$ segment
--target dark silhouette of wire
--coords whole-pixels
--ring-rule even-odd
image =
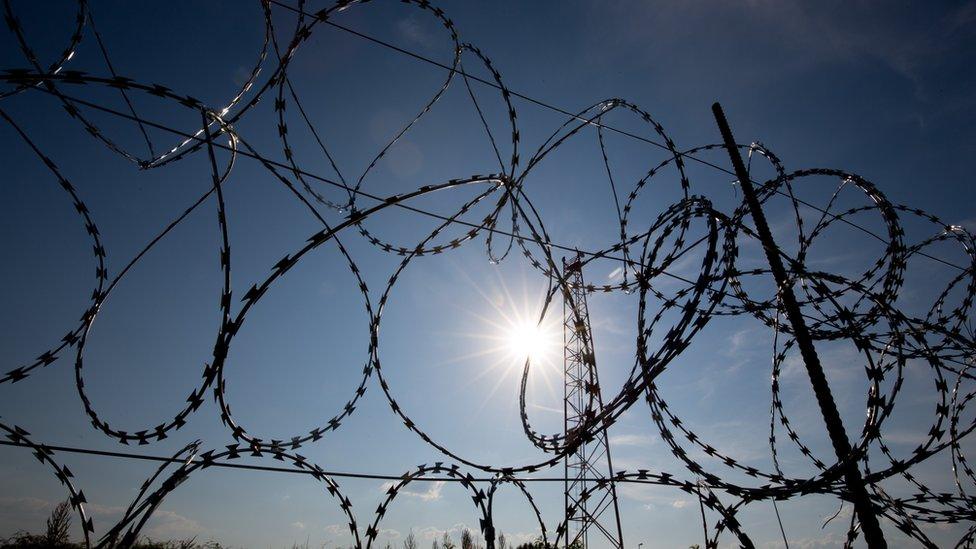
[[[429,57],[361,32],[349,27],[325,18],[321,20],[324,24],[396,52],[437,67],[460,74],[480,84],[500,90],[504,89],[496,83],[442,63]],[[605,124],[601,121],[587,120],[570,111],[508,88],[504,90],[512,96],[544,108],[606,130],[649,144],[666,151],[671,151],[666,145],[643,136]],[[678,152],[682,157],[735,177],[737,176],[732,170],[695,156]],[[270,3],[307,17],[316,18],[320,15],[304,11],[277,0],[268,0]],[[843,223],[859,230],[881,242],[885,242],[885,239],[871,230],[845,219],[839,219]],[[965,272],[966,268],[920,251],[919,255]],[[799,203],[823,214],[832,215],[816,205],[795,197],[790,197]],[[784,193],[776,191],[783,196],[789,196]]]

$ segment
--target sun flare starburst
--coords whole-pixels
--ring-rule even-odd
[[[519,362],[524,362],[527,358],[533,362],[546,361],[554,356],[556,349],[556,343],[554,335],[551,330],[534,322],[521,320],[512,322],[505,328],[503,337],[506,348],[512,358]]]
[[[448,330],[449,336],[461,339],[463,351],[449,359],[451,365],[463,364],[469,369],[468,384],[479,389],[483,398],[475,406],[478,414],[488,407],[506,403],[506,408],[519,402],[518,398],[510,399],[508,395],[524,390],[530,409],[562,412],[561,400],[563,393],[563,308],[554,288],[530,284],[521,273],[494,271],[492,279],[473,280],[459,269],[458,276],[469,283],[471,299],[453,303],[465,320],[456,330]]]

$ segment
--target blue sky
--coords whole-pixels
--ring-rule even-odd
[[[511,89],[573,111],[607,98],[624,98],[651,113],[681,150],[720,141],[709,106],[721,101],[740,142],[761,141],[790,169],[836,167],[872,180],[891,201],[928,210],[947,222],[976,230],[976,192],[971,182],[976,139],[976,3],[893,4],[754,0],[741,2],[439,2],[462,37],[488,55]],[[537,317],[547,281],[517,254],[493,266],[482,236],[454,251],[411,261],[394,287],[383,315],[379,351],[386,378],[403,409],[433,438],[473,462],[518,465],[545,459],[523,436],[518,414],[518,363],[505,346],[507,319]],[[100,311],[85,352],[85,385],[98,414],[116,427],[136,431],[173,417],[212,356],[221,286],[215,204],[212,198],[171,232],[124,277]],[[237,421],[259,437],[288,439],[335,415],[354,392],[367,359],[369,321],[356,280],[331,242],[307,256],[253,310],[229,350],[226,393]],[[58,183],[9,124],[0,129],[5,178],[0,191],[3,254],[0,348],[4,372],[31,359],[75,326],[94,285],[90,240]],[[31,91],[0,100],[0,105],[75,185],[100,229],[111,278],[163,227],[211,186],[208,158],[200,152],[160,168],[142,171],[89,136],[50,95]],[[262,46],[264,24],[259,3],[140,5],[98,1],[90,6],[117,73],[145,83],[160,83],[214,106],[224,104],[247,78]],[[347,179],[355,180],[386,141],[424,105],[446,76],[442,70],[323,26],[297,52],[289,73],[303,104]],[[740,316],[714,320],[658,381],[672,411],[709,443],[749,464],[769,469],[768,432],[773,333],[756,320]],[[299,540],[330,547],[351,543],[335,501],[304,477],[210,469],[198,473],[168,497],[145,531],[156,538],[195,536],[246,547],[282,547]],[[363,190],[385,196],[452,179],[497,172],[498,164],[461,80],[456,80],[435,106],[364,179]],[[299,249],[322,225],[257,162],[239,157],[225,188],[235,296],[264,279],[281,256]],[[535,168],[524,184],[553,242],[590,251],[610,247],[620,230],[594,130],[574,137]],[[425,462],[448,461],[395,418],[375,376],[344,426],[300,452],[328,470],[400,474]],[[0,422],[22,426],[44,443],[116,450],[121,446],[92,428],[75,388],[72,351],[24,381],[0,387]],[[620,503],[627,546],[670,547],[701,543],[697,503],[678,490],[623,486]],[[474,506],[458,486],[414,483],[393,503],[378,539],[398,543],[412,528],[425,543],[440,531],[477,526]],[[66,494],[55,478],[26,451],[0,450],[0,535],[41,526],[48,510]],[[335,21],[443,62],[452,59],[447,33],[426,11],[378,0],[338,14]],[[603,389],[615,394],[634,365],[637,296],[618,293],[593,295],[589,301]],[[90,501],[97,534],[112,525],[154,467],[144,463],[60,454]],[[616,468],[687,473],[661,440],[645,404],[638,402],[609,430]],[[936,404],[931,372],[911,367],[885,436],[893,449],[907,453],[925,436]],[[841,519],[819,528],[840,506],[836,497],[811,496],[779,505],[791,544],[802,547],[838,546],[847,528]],[[854,345],[836,342],[819,347],[849,433],[863,422],[866,381]],[[832,455],[801,362],[790,355],[781,382],[792,423],[820,456]],[[42,8],[17,2],[14,8],[41,59],[56,58],[72,28],[73,4],[65,2]],[[167,456],[197,438],[209,449],[233,443],[210,397],[175,435],[135,451]],[[810,261],[842,273],[862,271],[882,248],[856,234],[839,230],[812,251]],[[623,194],[667,154],[645,144],[610,134],[607,151]],[[530,381],[529,414],[543,433],[561,429],[559,363],[538,367]],[[340,238],[363,273],[373,308],[400,260],[347,231]],[[270,95],[235,124],[242,138],[268,158],[284,160]],[[435,226],[432,220],[389,209],[366,224],[380,237],[411,248]],[[925,311],[952,273],[919,260],[907,272],[902,307]],[[521,494],[508,487],[496,499],[495,524],[512,539],[531,539],[538,529]],[[523,162],[566,117],[516,99]],[[742,199],[729,174],[690,164],[691,188],[727,213]],[[675,174],[665,170],[635,204],[631,223],[643,229],[679,195]],[[336,177],[291,107],[289,140],[300,165],[309,172]],[[135,106],[145,118],[194,132],[200,122],[185,108],[132,93]],[[364,529],[387,489],[381,481],[340,480]],[[780,543],[771,505],[755,504],[740,519],[758,545]],[[506,159],[508,123],[496,90],[473,85]],[[95,113],[91,119],[127,149],[143,154],[144,142],[135,125]],[[108,72],[89,27],[68,68],[103,75]],[[440,192],[412,203],[448,215],[477,192],[468,188]],[[935,490],[953,490],[948,455],[919,465],[917,475]],[[563,502],[558,486],[542,483],[532,489],[551,533]],[[785,201],[769,203],[768,214],[777,237],[789,242],[794,233]],[[91,85],[71,92],[118,110],[126,107],[116,91]],[[27,66],[10,32],[0,33],[0,68]],[[584,275],[596,284],[615,282],[617,263],[597,260]],[[626,114],[612,113],[605,123],[653,137],[651,129]],[[779,457],[798,476],[814,470],[793,447]],[[926,529],[939,545],[959,539],[964,527]],[[967,260],[963,251],[945,244],[931,252],[959,264]],[[929,236],[933,226],[906,221],[910,243]],[[281,38],[295,22],[292,13],[272,8]],[[742,245],[742,264],[763,265],[759,247]],[[812,201],[824,204],[833,188],[826,185],[803,190]],[[159,149],[178,143],[171,134],[150,132]],[[472,56],[464,58],[468,71],[487,76]],[[269,57],[256,81],[263,84],[275,65]],[[700,156],[726,167],[722,150]],[[673,266],[680,275],[697,271],[690,261]],[[322,186],[325,197],[340,202],[345,194]],[[742,480],[701,455],[709,469]],[[859,206],[865,198],[850,193],[840,203]],[[343,214],[323,209],[327,222],[338,223]],[[468,217],[476,222],[488,212],[481,204]],[[858,221],[877,229],[881,222],[866,215]],[[558,305],[544,324],[559,324]],[[893,546],[911,545],[892,531]],[[448,239],[468,230],[448,227]]]

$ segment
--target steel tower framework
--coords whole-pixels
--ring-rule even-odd
[[[606,481],[614,475],[606,429],[600,430],[564,458],[566,526],[565,546],[577,549],[588,549],[593,541],[593,547],[623,548],[623,538],[618,507],[615,483]],[[569,433],[585,419],[586,409],[592,395],[595,409],[591,412],[598,414],[602,411],[603,405],[597,370],[580,255],[568,263],[563,258],[563,268],[566,284],[563,303],[564,323],[564,432]],[[585,493],[603,482],[606,489],[596,489],[586,498]]]

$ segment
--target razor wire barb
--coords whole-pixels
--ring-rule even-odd
[[[725,213],[695,190],[686,160],[734,177],[736,172],[700,157],[721,143],[680,149],[651,114],[629,101],[613,97],[573,112],[510,90],[484,51],[465,42],[447,14],[426,0],[402,1],[439,24],[453,46],[448,65],[337,23],[348,9],[379,9],[388,2],[342,1],[313,13],[302,0],[295,7],[275,0],[260,1],[265,36],[254,64],[229,101],[216,108],[166,86],[120,77],[86,0],[78,0],[73,31],[60,55],[47,64],[36,55],[10,1],[4,0],[6,22],[30,67],[0,70],[0,100],[19,94],[46,94],[103,146],[143,170],[159,169],[194,155],[205,155],[212,185],[112,275],[107,251],[83,193],[14,118],[0,107],[0,116],[43,164],[72,203],[90,240],[96,269],[91,296],[77,323],[33,360],[4,371],[0,385],[19,383],[73,349],[76,388],[92,427],[117,443],[147,445],[167,438],[187,424],[212,391],[222,422],[235,443],[207,450],[196,440],[169,457],[42,444],[21,426],[0,423],[6,446],[30,448],[64,485],[81,520],[86,546],[130,546],[164,498],[199,470],[214,467],[301,473],[317,481],[345,516],[356,547],[373,547],[387,510],[410,483],[435,480],[457,483],[468,491],[488,549],[495,547],[493,500],[499,486],[514,484],[532,508],[546,544],[565,542],[567,524],[559,517],[543,517],[528,484],[565,479],[533,476],[557,466],[597,431],[609,428],[640,399],[648,405],[650,420],[684,472],[618,471],[589,489],[582,499],[612,483],[654,484],[692,494],[718,521],[704,525],[705,547],[717,547],[723,535],[734,537],[743,548],[754,544],[737,515],[748,506],[823,494],[853,502],[842,476],[853,467],[861,474],[872,507],[881,521],[928,547],[935,546],[921,526],[927,523],[962,523],[968,527],[956,546],[971,547],[976,531],[975,499],[966,491],[976,480],[961,443],[976,427],[963,413],[976,394],[972,386],[974,360],[973,297],[976,292],[976,242],[966,230],[916,208],[891,202],[871,181],[843,170],[819,168],[788,171],[774,153],[761,143],[737,146],[752,163],[762,163],[774,176],[754,183],[759,205],[785,200],[796,232],[795,254],[777,250],[813,341],[850,341],[863,357],[868,390],[864,424],[851,442],[849,455],[823,461],[800,435],[787,414],[780,384],[786,359],[798,346],[779,297],[753,295],[750,284],[772,278],[770,268],[744,268],[739,257],[744,242],[757,241],[745,201]],[[519,397],[520,420],[526,439],[549,456],[539,462],[515,465],[478,462],[434,438],[406,412],[384,372],[379,345],[381,318],[403,272],[417,257],[451,253],[483,236],[491,264],[523,257],[547,284],[542,316],[560,298],[578,316],[557,251],[580,253],[581,265],[610,260],[622,268],[620,283],[585,286],[587,293],[621,292],[637,302],[635,361],[625,382],[598,408],[591,390],[584,421],[567,432],[540,433],[529,416],[526,392],[531,360],[522,369]],[[85,388],[85,348],[103,303],[134,265],[198,208],[216,209],[221,280],[217,334],[199,383],[170,418],[138,430],[122,429],[103,418]],[[335,414],[307,431],[276,438],[257,437],[232,414],[226,393],[228,353],[252,309],[285,274],[327,242],[334,245],[361,292],[370,335],[359,384]],[[355,178],[341,170],[324,131],[314,123],[288,70],[311,36],[324,27],[335,28],[446,70],[437,90]],[[769,445],[773,468],[764,471],[720,450],[692,431],[670,407],[656,380],[710,322],[717,317],[757,319],[773,332]],[[460,78],[498,163],[498,172],[446,180],[387,197],[364,189],[379,162],[431,109]],[[527,187],[537,167],[574,137],[595,129],[617,213],[620,238],[599,250],[581,250],[553,241]],[[302,246],[289,251],[240,297],[232,290],[232,246],[223,189],[241,158],[258,163],[268,178],[282,185],[321,227]],[[341,428],[374,382],[405,427],[446,459],[398,474],[346,473],[325,470],[296,452]],[[98,536],[70,470],[53,459],[58,451],[160,462],[118,522]],[[908,457],[892,450],[881,427],[893,413],[909,363],[926,365],[937,394],[929,432]],[[883,243],[883,250],[867,270],[853,275],[814,269],[809,260],[818,237],[837,227],[858,230]],[[911,259],[926,258],[953,268],[953,276],[922,315],[909,314],[898,300]],[[621,195],[623,181],[615,177],[604,131],[635,139],[664,151],[666,157]],[[417,242],[393,242],[369,223],[378,213],[393,208],[437,220],[437,226]],[[371,291],[364,273],[342,242],[360,238],[382,252],[403,258],[377,294]],[[282,161],[259,151],[237,127],[261,100],[272,103]],[[535,150],[524,148],[514,97],[567,117]],[[372,478],[392,481],[376,512],[356,512],[336,478]],[[138,97],[154,97],[199,118],[199,129],[184,131],[138,115]],[[297,118],[335,174],[332,178],[306,170],[289,140],[289,123]],[[950,455],[955,492],[936,492],[912,473],[919,465],[940,454]],[[479,191],[447,216],[416,206],[417,199],[445,190],[470,187]],[[130,149],[93,121],[94,110],[137,125],[146,151]],[[496,135],[471,83],[496,90],[505,107],[508,140]],[[68,69],[89,30],[101,53],[107,77]],[[808,476],[790,476],[781,469],[778,432],[782,432],[817,471]],[[669,185],[681,195],[655,217],[637,213],[636,205],[653,184]],[[75,96],[78,85],[118,90],[128,111],[121,111]],[[824,207],[799,197],[797,188],[824,183],[830,198]],[[606,124],[611,113],[631,118],[655,137],[650,138]],[[945,244],[955,246],[967,259],[961,266],[929,251]],[[834,212],[841,191],[863,196],[862,204]],[[672,271],[683,258],[696,258],[698,272],[687,277]],[[915,493],[892,496],[882,483],[899,478]],[[294,15],[294,32],[285,32],[272,6]],[[883,235],[856,222],[862,216],[875,215],[884,228]],[[234,461],[244,457],[281,461],[285,466],[250,465]],[[853,516],[844,542],[851,547],[862,532]],[[176,142],[159,146],[149,129],[176,135]],[[921,237],[905,233],[905,219],[929,229]],[[479,205],[490,211],[479,223],[465,218]],[[465,69],[472,62],[491,75],[482,79]],[[733,480],[732,472],[756,479],[757,485]],[[812,228],[800,209],[819,213]],[[321,184],[340,190],[340,199],[324,193]],[[661,283],[662,278],[685,284],[676,290]],[[711,458],[708,465],[692,456],[700,452]]]

